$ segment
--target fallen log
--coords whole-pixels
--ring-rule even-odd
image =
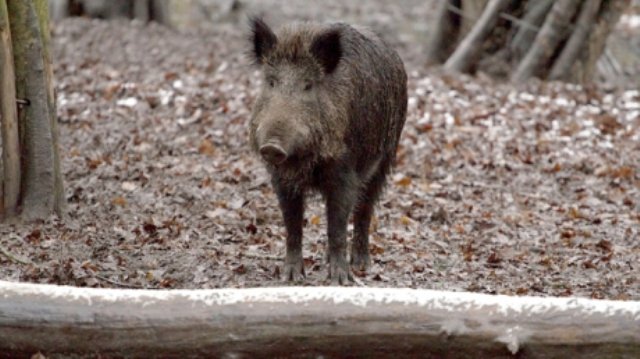
[[[507,296],[406,289],[338,287],[300,287],[200,290],[160,290],[96,289],[4,282],[0,281],[0,357],[27,357],[39,352],[49,357],[63,356],[192,357],[344,357],[381,357],[385,356],[470,358],[489,357],[549,358],[554,357],[606,358],[640,358],[640,302],[570,298],[511,297]]]

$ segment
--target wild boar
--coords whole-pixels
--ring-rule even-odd
[[[341,23],[330,24],[298,23],[283,27],[277,34],[260,18],[252,18],[250,22],[253,60],[262,69],[263,81],[261,91],[253,107],[249,129],[251,146],[264,160],[283,215],[287,233],[284,272],[285,281],[299,281],[305,276],[302,253],[303,220],[306,195],[312,191],[319,192],[325,201],[328,226],[328,252],[329,274],[332,284],[345,284],[352,278],[347,259],[347,230],[350,214],[354,212],[354,232],[351,248],[350,265],[359,270],[366,270],[370,264],[368,245],[369,229],[373,211],[391,169],[406,116],[407,104],[407,78],[401,58],[388,44],[370,30]]]

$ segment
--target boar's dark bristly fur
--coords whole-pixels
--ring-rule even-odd
[[[283,214],[287,235],[284,274],[286,280],[301,280],[304,276],[302,252],[302,232],[305,196],[310,190],[321,193],[327,204],[329,276],[333,283],[345,284],[351,276],[346,255],[347,224],[350,214],[354,213],[354,235],[351,247],[351,264],[358,270],[365,270],[370,263],[368,248],[368,235],[373,209],[391,169],[406,115],[407,98],[406,75],[402,61],[396,52],[370,31],[341,23],[328,25],[301,23],[287,26],[275,33],[261,19],[253,18],[251,22],[254,61],[261,67],[264,76],[261,92],[254,105],[249,128],[251,146],[264,159]]]

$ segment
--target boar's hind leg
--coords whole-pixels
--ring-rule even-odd
[[[287,233],[286,246],[286,252],[284,268],[284,281],[300,281],[305,277],[302,253],[302,232],[304,209],[304,194],[297,191],[293,191],[275,183],[275,187],[284,221]]]
[[[326,199],[327,203],[326,207],[328,226],[328,249],[329,277],[332,284],[345,284],[352,279],[346,256],[347,238],[347,228],[348,220],[357,197],[358,183],[357,177],[353,171],[344,169],[336,174],[330,185],[326,190]]]
[[[351,246],[351,264],[355,270],[364,271],[368,269],[370,265],[369,246],[369,230],[375,204],[378,198],[385,181],[385,176],[384,169],[382,165],[378,171],[363,188],[357,205],[354,211],[354,235]]]

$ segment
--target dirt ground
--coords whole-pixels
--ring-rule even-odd
[[[121,21],[111,22],[69,19],[55,25],[53,36],[62,158],[68,204],[66,217],[35,224],[2,224],[0,228],[0,279],[97,287],[166,288],[197,288],[279,286],[284,248],[284,231],[276,201],[260,161],[248,149],[246,123],[261,79],[246,57],[246,29],[232,21],[197,29],[176,30]],[[420,30],[419,18],[428,8],[394,5],[358,7],[328,0],[322,18],[368,19],[362,22],[382,30],[405,59],[409,78],[409,112],[398,155],[398,164],[377,211],[371,241],[372,269],[355,277],[357,286],[405,287],[520,295],[567,296],[640,300],[640,91],[611,90],[533,81],[519,88],[485,79],[433,73],[420,66],[420,46],[409,33]],[[327,285],[324,260],[326,241],[323,203],[317,198],[307,206],[304,251],[308,285]],[[292,10],[277,18],[277,22],[308,16]]]

